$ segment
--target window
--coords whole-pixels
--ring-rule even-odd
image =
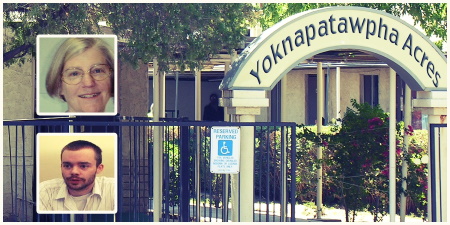
[[[315,125],[317,120],[317,97],[318,99],[317,90],[317,75],[315,74],[309,74],[308,76],[307,74],[306,87],[306,102],[305,106],[306,118],[306,125]],[[327,76],[325,73],[324,80],[324,89],[325,93],[324,100],[324,117],[321,119],[324,126],[327,122],[327,116],[328,112],[327,103],[327,98],[326,96],[328,92],[327,80]]]
[[[271,122],[281,122],[281,82],[278,82],[275,86],[271,91],[270,93],[271,95],[270,119]]]
[[[379,79],[378,75],[363,75],[363,82],[362,87],[363,85],[362,96],[362,102],[370,104],[371,106],[375,106],[379,104]]]

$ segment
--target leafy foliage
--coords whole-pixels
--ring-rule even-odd
[[[13,36],[8,36],[4,35],[3,47],[5,52],[11,51],[25,45],[30,47],[28,53],[35,55],[35,48],[36,36],[39,34],[96,34],[101,33],[97,22],[100,20],[96,4],[53,4],[55,3],[43,4],[13,3],[12,4],[5,3],[3,6],[3,26],[13,32]],[[11,60],[6,63],[7,66],[17,62],[23,63],[24,59],[21,54],[18,58]]]
[[[425,32],[427,36],[437,35],[437,37],[443,39],[434,44],[442,49],[442,43],[447,41],[447,3],[273,3],[269,3],[262,6],[263,13],[259,20],[261,26],[265,29],[286,18],[297,13],[305,11],[324,7],[345,5],[346,6],[357,6],[371,8],[387,12],[396,16],[411,15],[415,24],[420,24],[420,26]]]
[[[427,153],[428,139],[428,132],[414,132],[411,126],[404,127],[403,123],[399,123],[400,130],[404,130],[406,135],[411,135],[407,149],[401,139],[398,146],[403,148],[401,155],[401,160],[398,160],[397,174],[401,174],[401,167],[400,167],[402,160],[406,160],[408,167],[407,177],[399,177],[399,181],[397,184],[397,193],[405,193],[409,201],[408,209],[416,215],[421,216],[425,219],[427,214],[427,194],[428,186],[427,181],[428,169],[427,165],[428,161]],[[401,183],[402,179],[406,180],[407,186],[406,190],[402,190]]]
[[[23,63],[27,54],[35,55],[35,40],[37,34],[101,34],[106,30],[98,25],[100,21],[105,21],[114,33],[127,42],[119,55],[134,65],[138,65],[139,61],[150,62],[157,56],[161,71],[168,71],[171,64],[178,66],[181,70],[199,68],[204,60],[221,50],[230,51],[240,45],[249,24],[254,24],[256,17],[253,6],[249,4],[194,4],[156,3],[152,4],[106,3],[5,3],[3,14],[3,26],[9,32],[13,32],[12,36],[4,35],[4,53],[11,59],[3,63],[7,66],[17,62]],[[261,26],[265,29],[286,18],[299,12],[329,6],[346,5],[367,7],[385,11],[397,16],[408,14],[423,28],[428,36],[435,35],[442,39],[435,44],[442,48],[442,42],[447,41],[447,3],[441,3],[333,3],[268,3],[261,6],[263,12],[258,20]]]
[[[320,136],[316,134],[316,127],[307,127],[303,125],[298,125],[297,130],[297,156],[296,154],[297,162],[297,170],[296,177],[297,193],[296,200],[302,203],[304,202],[315,201],[317,194],[316,188],[317,182],[317,177],[316,172],[321,163],[324,174],[329,173],[336,170],[334,165],[329,162],[334,153],[328,148],[327,149],[329,138],[326,136],[331,136],[332,132],[328,129],[324,129],[323,133]],[[322,180],[322,185],[323,193],[322,197],[324,202],[331,205],[337,203],[337,196],[338,191],[333,183],[334,181],[333,177],[325,175]],[[317,151],[316,147],[319,145],[323,146],[322,152],[323,160],[317,160]]]
[[[388,186],[386,169],[389,153],[388,127],[389,116],[378,106],[372,108],[368,103],[358,104],[353,98],[352,105],[355,110],[348,108],[342,120],[342,126],[335,128],[339,131],[333,138],[334,145],[329,146],[334,150],[333,162],[336,163],[337,168],[335,176],[340,178],[341,197],[343,200],[346,211],[359,211],[364,209],[371,205],[367,200],[374,199],[377,201],[386,197],[386,191]],[[385,213],[386,205],[380,204],[377,206],[373,206],[373,210],[377,212]]]
[[[378,106],[372,107],[368,104],[358,104],[355,100],[351,100],[353,108],[348,108],[341,125],[334,125],[330,132],[317,134],[305,126],[299,126],[297,137],[300,147],[306,147],[298,152],[308,153],[307,160],[303,160],[305,153],[298,158],[311,168],[315,169],[320,162],[323,166],[324,176],[323,181],[324,197],[333,196],[333,203],[336,199],[345,208],[347,221],[354,221],[357,211],[369,210],[373,215],[375,222],[380,221],[387,212],[388,208],[389,144],[388,131],[389,115]],[[426,207],[426,191],[427,169],[422,158],[426,153],[426,137],[413,138],[408,146],[404,146],[403,140],[404,134],[409,136],[415,134],[411,126],[404,127],[403,122],[399,122],[397,126],[396,139],[396,154],[397,194],[406,193],[413,207],[410,207],[409,211],[425,217]],[[316,165],[310,165],[315,156],[311,144],[323,146],[323,161],[314,160]],[[408,166],[408,177],[401,178],[401,167],[403,159],[407,161]],[[299,173],[300,178],[314,179],[314,175],[303,171]],[[401,190],[401,179],[406,179],[408,186],[407,190]],[[305,191],[299,191],[301,195]],[[299,166],[304,168],[308,166]]]
[[[219,52],[224,46],[230,51],[238,46],[243,39],[246,31],[246,19],[252,17],[252,7],[247,4],[106,4],[101,6],[101,11],[114,33],[125,39],[128,43],[122,54],[128,61],[137,62],[140,58],[144,61],[152,61],[154,57],[158,58],[159,65],[163,71],[169,70],[169,65],[174,64],[183,70],[187,68],[200,68],[202,61],[207,60],[210,55]]]
[[[161,71],[168,71],[170,63],[176,65],[183,70],[188,69],[199,68],[204,60],[223,49],[230,51],[235,48],[243,41],[247,26],[252,20],[254,14],[251,4],[124,4],[103,4],[85,3],[75,4],[67,3],[57,4],[13,3],[4,5],[3,19],[4,27],[14,32],[12,37],[4,39],[4,48],[6,52],[25,46],[35,46],[36,35],[41,34],[101,34],[104,29],[97,24],[103,20],[121,40],[127,42],[118,55],[134,65],[138,65],[139,61],[150,62],[156,57]],[[10,65],[15,62],[23,61],[23,57],[8,61],[5,65]],[[35,55],[35,48],[31,48],[30,54]]]

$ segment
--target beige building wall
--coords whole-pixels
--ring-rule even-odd
[[[281,80],[282,84],[281,93],[282,93],[282,97],[281,122],[294,122],[298,124],[303,124],[306,120],[306,109],[305,105],[306,99],[306,92],[304,91],[306,86],[306,82],[305,75],[306,71],[292,70]]]
[[[270,111],[270,107],[264,107],[260,109],[260,114],[255,116],[255,122],[266,122],[270,121],[271,116]],[[275,100],[271,99],[270,91],[266,91],[266,98],[270,99],[269,100],[269,104],[271,104],[270,102],[273,100],[273,101],[277,101]]]
[[[389,67],[382,68],[341,68],[340,77],[340,105],[341,117],[343,117],[348,107],[351,107],[351,99],[356,99],[359,104],[362,99],[361,90],[362,92],[362,75],[379,75],[379,104],[384,111],[389,111]],[[282,83],[282,122],[294,122],[298,124],[306,124],[307,104],[307,79],[308,75],[317,75],[317,69],[298,69],[290,71],[280,82]],[[329,86],[328,93],[328,122],[337,117],[336,80],[336,68],[330,68]],[[324,75],[327,71],[326,66],[324,66]]]
[[[9,67],[4,67],[3,72],[3,120],[22,119],[27,119],[34,118],[35,97],[34,80],[34,61],[27,57],[26,62],[22,65],[14,64]]]
[[[34,143],[34,128],[28,127],[23,130],[20,128],[12,127],[9,129],[10,134],[3,128],[3,209],[4,218],[10,217],[12,210],[12,192],[10,188],[12,184],[16,184],[19,188],[16,193],[23,193],[21,189],[24,183],[22,179],[10,178],[11,172],[13,171],[19,174],[26,174],[25,184],[31,184],[33,175],[33,150],[31,147]],[[34,60],[28,57],[23,65],[14,64],[9,67],[4,67],[3,72],[3,120],[26,119],[34,118],[34,95],[35,91],[34,86]],[[28,190],[24,193],[27,199],[32,199],[32,192]],[[16,136],[16,131],[18,140],[25,140],[9,145],[9,140],[15,140]],[[21,199],[26,199],[23,197],[15,202],[19,204],[26,203]],[[16,158],[20,165],[17,170],[12,168],[16,168],[15,163]],[[23,162],[25,162],[25,172],[22,168]],[[30,212],[26,217],[32,216]],[[12,148],[10,152],[10,145]]]
[[[35,61],[27,56],[23,65],[14,64],[8,67],[3,66],[2,76],[3,82],[3,120],[9,120],[27,118],[33,118],[34,96],[34,71],[32,70]],[[13,200],[12,195],[11,185],[17,183],[20,189],[24,183],[22,179],[10,178],[15,163],[12,159],[16,160],[22,164],[25,160],[25,171],[21,167],[15,171],[19,174],[26,174],[25,183],[31,184],[33,172],[33,154],[32,149],[23,146],[32,146],[33,142],[33,138],[26,138],[24,142],[19,142],[10,150],[8,139],[17,137],[14,135],[9,135],[7,131],[3,128],[3,191],[3,218],[6,220],[12,217],[12,204]],[[9,131],[14,134],[17,132],[17,136],[22,140],[22,129],[18,130],[13,126]],[[32,191],[27,191],[22,199],[32,199]],[[3,29],[4,33],[3,38],[9,38],[11,34],[10,30]],[[24,135],[31,134],[34,130],[30,127],[23,130]],[[18,200],[19,203],[25,203],[24,201]],[[24,215],[28,218],[33,215]],[[22,190],[17,190],[22,194]]]

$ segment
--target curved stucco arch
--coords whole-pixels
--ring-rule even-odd
[[[447,90],[447,77],[446,58],[438,48],[423,34],[415,28],[398,17],[373,9],[358,7],[329,7],[304,12],[292,16],[278,23],[265,31],[246,48],[232,65],[231,69],[225,76],[219,88],[223,90],[271,90],[284,75],[301,62],[317,54],[331,50],[344,49],[354,49],[364,51],[372,54],[392,67],[413,90]]]

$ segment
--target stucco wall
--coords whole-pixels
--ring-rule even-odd
[[[31,126],[24,129],[13,127],[6,129],[3,126],[3,205],[3,218],[7,220],[11,220],[13,195],[22,196],[14,199],[16,206],[21,208],[22,203],[30,210],[32,206],[31,203],[32,195],[31,188],[26,191],[22,192],[22,188],[24,183],[20,176],[17,180],[15,177],[11,178],[11,174],[26,174],[26,179],[25,184],[31,185],[33,172],[33,156],[34,130]],[[16,64],[3,68],[3,120],[22,119],[30,119],[34,117],[34,79],[33,68],[34,62],[27,58],[26,62],[22,65]],[[17,186],[16,192],[11,192],[11,185]],[[23,218],[31,218],[32,214],[28,213],[27,215],[23,215]],[[25,163],[25,171],[23,171],[23,163]],[[22,201],[27,198],[29,201]],[[16,142],[16,138],[21,141]],[[19,166],[15,166],[17,161]],[[23,139],[22,134],[25,134]]]
[[[389,90],[390,76],[390,69],[388,68],[384,68],[386,69],[380,69],[379,74],[379,100],[381,108],[386,112],[389,112],[390,108],[389,109],[390,94]]]
[[[281,116],[281,121],[286,122],[295,122],[299,124],[304,122],[306,120],[305,109],[305,88],[306,84],[304,71],[296,70],[298,71],[291,71],[281,80],[282,84],[282,88],[281,93],[282,93]]]
[[[34,63],[28,58],[23,65],[14,64],[9,67],[5,67],[3,70],[3,117],[5,120],[14,119],[30,119],[34,117],[34,97],[35,93],[34,84],[34,75],[32,70]]]
[[[340,91],[340,104],[341,118],[346,111],[347,107],[351,107],[350,99],[355,99],[359,102],[361,102],[361,79],[362,75],[379,75],[379,103],[383,110],[388,111],[389,109],[389,68],[341,68]],[[306,91],[307,79],[307,75],[317,75],[317,69],[302,69],[300,70],[291,70],[282,80],[282,121],[289,122],[295,122],[299,124],[303,124],[306,122],[307,98]],[[333,67],[330,71],[328,95],[328,121],[337,117],[336,86],[336,71]],[[327,72],[324,66],[324,74]]]
[[[260,114],[255,116],[255,121],[258,122],[266,122],[270,121],[271,116],[270,113],[270,108],[268,107],[264,107],[260,109]],[[271,99],[270,91],[266,91],[266,98],[269,98],[269,104],[273,104],[270,102],[275,101],[277,100],[275,99]]]

